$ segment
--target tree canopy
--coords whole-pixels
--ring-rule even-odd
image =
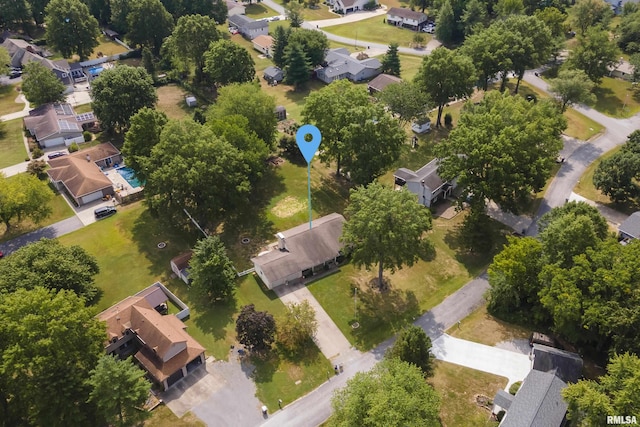
[[[98,425],[92,406],[84,404],[91,389],[85,382],[104,350],[103,343],[106,338],[104,326],[94,317],[95,310],[85,307],[85,301],[70,291],[58,291],[37,287],[29,290],[21,289],[6,294],[0,293],[0,403],[0,418],[8,425],[42,425],[62,427],[72,425]]]
[[[109,425],[121,427],[131,427],[136,426],[151,415],[149,411],[142,409],[149,396],[151,384],[145,377],[146,372],[134,365],[130,359],[122,360],[110,355],[103,355],[98,361],[96,367],[90,372],[90,376],[87,382],[91,387],[88,402],[95,404],[99,412]]]
[[[94,112],[103,127],[112,131],[121,132],[129,128],[131,117],[144,107],[152,108],[158,99],[151,76],[142,67],[131,67],[124,64],[113,68],[105,70],[92,82],[91,94],[93,100],[92,104]]]
[[[255,77],[255,64],[250,54],[245,48],[230,40],[220,40],[212,43],[204,54],[204,71],[211,80],[216,84],[222,86],[228,85],[232,83],[242,83],[251,82]]]
[[[222,119],[231,115],[239,115],[245,117],[248,121],[248,129],[254,132],[268,147],[272,147],[275,140],[277,120],[274,114],[275,106],[275,99],[261,90],[259,85],[252,83],[246,83],[242,84],[233,84],[219,89],[216,103],[208,109],[207,115],[208,120]]]
[[[348,380],[346,387],[336,390],[332,399],[332,405],[334,412],[329,422],[332,427],[360,426],[365,427],[400,426],[415,426],[434,427],[440,425],[439,414],[440,400],[436,391],[424,380],[422,371],[416,366],[394,358],[381,361],[370,371],[356,373],[354,377]]]
[[[272,315],[267,312],[256,311],[253,303],[242,307],[241,311],[236,321],[236,331],[238,341],[252,352],[258,355],[264,355],[270,350],[275,338],[276,328],[276,324]]]
[[[606,27],[613,16],[613,12],[610,4],[603,0],[577,0],[571,10],[571,22],[579,32],[580,36],[585,36],[588,30],[595,26]]]
[[[205,64],[205,55],[211,43],[220,40],[221,36],[213,19],[207,16],[197,15],[185,15],[178,19],[176,25],[171,34],[164,42],[163,47],[165,53],[170,59],[174,65],[184,71],[188,71],[192,65],[195,69],[195,77],[197,82],[201,80]]]
[[[414,120],[424,117],[431,108],[432,103],[428,95],[416,83],[402,81],[402,82],[390,84],[381,92],[376,95],[377,99],[389,108],[389,109],[399,121],[401,127]]]
[[[49,103],[57,102],[61,102],[65,100],[64,92],[66,88],[64,84],[58,79],[54,72],[46,67],[42,64],[36,61],[32,61],[25,65],[22,85],[22,91],[29,102],[37,106]]]
[[[466,98],[472,94],[475,81],[475,70],[471,59],[457,51],[452,51],[443,47],[435,49],[430,55],[424,57],[419,71],[414,80],[417,87],[423,90],[438,107],[438,112],[436,122],[437,127],[441,126],[441,120],[443,108],[452,99]]]
[[[615,202],[620,203],[624,203],[632,200],[640,195],[640,188],[637,183],[640,176],[640,131],[634,131],[628,138],[627,142],[622,146],[621,150],[613,154],[611,157],[603,159],[597,166],[593,176],[593,182],[596,188],[602,192]]]
[[[393,345],[384,356],[387,358],[396,358],[414,365],[420,369],[425,377],[432,376],[434,368],[433,363],[434,357],[431,353],[432,344],[430,339],[421,327],[414,325],[410,325],[400,331]]]
[[[312,341],[316,333],[318,325],[314,309],[311,306],[308,301],[305,300],[300,304],[288,303],[284,318],[278,322],[277,333],[278,337],[278,341],[283,347],[292,352],[296,352],[301,350],[310,345],[313,346]]]
[[[604,76],[608,75],[610,67],[614,66],[617,62],[619,57],[619,53],[615,42],[609,39],[609,32],[605,30],[595,27],[589,29],[584,36],[578,36],[578,46],[571,52],[568,61],[568,65],[578,69],[583,70],[586,74],[596,85],[599,84]]]
[[[480,31],[474,33],[465,40],[461,48],[461,52],[471,58],[472,62],[477,70],[482,90],[487,91],[489,81],[502,71],[511,69],[512,65],[509,46],[515,45],[514,34],[506,30],[503,24],[499,25],[494,24]]]
[[[284,52],[284,58],[285,66],[284,70],[286,83],[295,86],[293,87],[297,90],[305,83],[310,80],[313,69],[301,43],[294,42],[288,44]]]
[[[0,75],[6,75],[8,72],[7,66],[8,68],[10,65],[11,59],[8,52],[6,48],[0,46]]]
[[[127,166],[134,170],[137,178],[145,182],[150,172],[148,162],[152,148],[160,142],[160,135],[162,130],[168,119],[165,113],[148,107],[143,107],[130,118],[130,126],[125,135],[125,140],[122,151],[127,161]]]
[[[287,40],[288,43],[300,43],[304,51],[312,66],[314,67],[323,63],[326,51],[329,47],[328,39],[325,34],[319,31],[300,28],[291,31]]]
[[[390,43],[390,44],[386,53],[383,57],[381,62],[382,66],[381,71],[384,73],[399,77],[401,73],[401,68],[400,59],[398,55],[398,43]]]
[[[432,227],[430,211],[415,201],[415,195],[405,190],[398,191],[374,182],[365,187],[359,187],[351,191],[350,203],[345,210],[347,220],[343,227],[341,240],[351,253],[354,264],[359,267],[363,266],[368,269],[377,264],[378,268],[377,285],[382,289],[384,285],[383,278],[383,269],[388,269],[392,272],[406,265],[411,266],[426,249],[427,241],[424,234]]]
[[[595,95],[591,92],[595,85],[589,78],[584,71],[575,69],[561,69],[557,78],[552,80],[549,85],[549,91],[553,93],[559,98],[561,105],[561,110],[564,112],[568,106],[579,103],[589,104],[595,102]]]
[[[232,263],[227,254],[226,249],[222,241],[216,236],[210,236],[198,241],[193,250],[193,255],[189,263],[190,267],[189,276],[193,289],[200,295],[208,300],[228,300],[233,297],[236,287],[236,281],[237,275]]]
[[[136,0],[131,3],[129,12],[126,16],[126,20],[128,29],[127,36],[133,46],[146,47],[150,48],[155,54],[158,54],[165,38],[169,36],[173,29],[174,22],[171,15],[160,0]]]
[[[562,144],[560,136],[566,125],[566,121],[552,101],[529,102],[520,97],[494,92],[488,92],[478,105],[468,104],[464,107],[457,126],[440,146],[438,152],[441,162],[439,168],[440,175],[447,180],[457,178],[459,187],[463,189],[463,200],[470,196],[473,210],[483,211],[486,199],[494,200],[504,210],[516,212],[529,200],[531,194],[540,190],[545,184]]]
[[[39,286],[56,291],[61,290],[67,290],[72,291],[89,303],[95,302],[98,290],[94,282],[94,277],[100,270],[96,259],[79,246],[64,246],[58,240],[42,239],[41,240],[19,248],[0,263],[0,293],[7,293],[14,292],[18,289],[25,289],[29,290]]]
[[[290,23],[291,28],[297,28],[301,27],[302,23],[304,22],[303,13],[304,5],[295,1],[291,1],[286,4],[285,11],[286,16]]]
[[[5,224],[5,232],[11,229],[11,223],[15,218],[19,221],[28,218],[37,224],[46,218],[51,214],[52,209],[49,203],[53,199],[53,194],[47,185],[31,174],[20,174],[7,178],[0,172],[0,220]]]
[[[98,22],[90,13],[87,5],[79,0],[51,0],[46,7],[45,12],[46,34],[47,44],[58,51],[66,58],[70,58],[73,54],[77,54],[81,60],[86,60],[92,53],[94,48],[99,45],[98,38],[100,34]]]

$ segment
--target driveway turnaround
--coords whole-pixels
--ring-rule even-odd
[[[437,359],[459,365],[496,375],[508,378],[508,383],[504,390],[508,390],[509,386],[515,382],[522,381],[531,370],[531,362],[528,355],[452,337],[444,333],[432,343],[432,352]]]

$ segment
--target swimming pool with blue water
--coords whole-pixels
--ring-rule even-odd
[[[122,167],[115,170],[130,184],[132,188],[142,187],[143,184],[136,178],[134,170],[128,167]]]

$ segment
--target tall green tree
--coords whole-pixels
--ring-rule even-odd
[[[595,85],[582,70],[570,69],[561,69],[557,78],[552,80],[549,85],[549,91],[555,94],[560,101],[561,105],[561,111],[565,112],[567,107],[579,103],[591,104],[595,102],[596,98],[592,91]]]
[[[419,71],[414,80],[416,86],[425,92],[438,108],[436,123],[437,128],[442,125],[441,119],[444,106],[452,100],[469,97],[473,93],[475,78],[475,69],[470,58],[457,51],[452,51],[442,47],[434,50],[432,54],[424,57]]]
[[[56,102],[60,102],[65,100],[64,92],[66,88],[64,84],[58,79],[55,73],[37,61],[32,61],[25,65],[23,77],[22,91],[29,102],[36,106]]]
[[[471,196],[472,210],[484,211],[486,199],[492,200],[505,210],[517,213],[533,192],[537,192],[544,186],[562,144],[561,133],[566,126],[566,121],[553,101],[528,102],[522,98],[490,91],[478,105],[467,104],[464,108],[457,126],[439,147],[438,154],[441,159],[439,174],[446,180],[457,178],[459,187],[463,189],[463,199]]]
[[[350,111],[350,123],[341,129],[345,155],[343,161],[344,167],[353,182],[358,185],[367,185],[383,174],[399,159],[402,146],[406,138],[406,133],[400,127],[398,121],[387,112],[381,104],[370,104],[364,106],[356,107]]]
[[[100,271],[96,258],[77,245],[69,246],[62,245],[58,240],[42,239],[38,241],[22,247],[5,258],[0,266],[1,275],[0,280],[0,293],[9,293],[14,292],[18,289],[25,289],[29,290],[39,286],[55,291],[64,290],[72,291],[89,303],[94,303],[99,291],[94,281],[94,277]]]
[[[487,8],[485,3],[480,0],[470,0],[465,4],[464,12],[461,18],[461,23],[463,26],[465,36],[469,36],[480,29],[483,28],[487,19]]]
[[[103,343],[106,338],[104,326],[94,317],[95,310],[85,307],[85,301],[70,291],[56,291],[37,287],[31,290],[19,289],[14,292],[0,295],[0,414],[5,426],[28,425],[66,426],[73,425],[98,425],[92,405],[84,404],[90,392],[90,387],[85,382],[103,352]]]
[[[297,352],[309,346],[314,346],[313,339],[317,331],[318,325],[316,318],[316,313],[307,300],[305,300],[300,304],[288,303],[284,318],[278,322],[277,329],[278,342],[285,348],[292,352]]]
[[[336,161],[336,175],[340,175],[345,151],[342,129],[352,123],[350,114],[355,108],[365,106],[370,103],[368,93],[363,87],[354,85],[346,80],[338,80],[319,90],[311,92],[307,98],[302,113],[304,123],[311,123],[318,127],[322,134],[322,149],[320,153],[320,159],[326,163]]]
[[[494,8],[494,10],[500,18],[506,18],[513,15],[520,15],[524,13],[524,5],[522,0],[498,0]]]
[[[237,275],[232,263],[227,254],[226,248],[221,240],[216,236],[210,236],[198,241],[193,250],[193,255],[189,264],[190,268],[189,277],[192,282],[192,288],[200,295],[208,300],[221,300],[225,301],[233,298],[236,287],[236,281]]]
[[[437,393],[424,379],[421,370],[412,364],[393,358],[378,363],[371,371],[356,373],[354,377],[347,381],[346,387],[336,390],[332,399],[333,414],[329,422],[329,426],[408,426],[417,425],[431,427],[440,425],[439,414],[440,400]]]
[[[435,33],[436,38],[445,45],[451,44],[454,40],[454,32],[456,25],[456,21],[453,9],[450,0],[445,0],[440,8],[439,8],[436,22],[437,22]]]
[[[221,35],[217,28],[216,22],[208,16],[196,15],[186,15],[179,18],[170,36],[166,38],[163,45],[163,49],[174,65],[187,72],[191,67],[195,67],[195,78],[197,82],[202,80],[205,63],[205,54],[209,49],[210,44],[221,39]]]
[[[85,2],[92,16],[97,20],[100,25],[107,25],[111,17],[111,9],[109,0],[86,0]],[[32,4],[36,3],[40,3],[40,4],[48,2],[48,0],[31,0]],[[34,10],[34,19],[37,12]],[[32,9],[36,9],[33,5]]]
[[[133,3],[129,0],[109,0],[111,12],[110,23],[111,28],[120,33],[120,34],[124,34],[128,32],[128,28],[127,17],[132,7]]]
[[[415,325],[411,325],[401,330],[393,345],[385,354],[385,358],[397,358],[404,362],[417,366],[422,372],[425,377],[433,376],[434,371],[434,357],[431,353],[432,344],[430,339],[421,327]]]
[[[399,77],[401,73],[401,67],[400,60],[398,54],[398,43],[390,43],[390,44],[386,53],[383,57],[381,62],[382,66],[381,71],[384,73]]]
[[[410,7],[413,8],[420,9],[423,14],[425,10],[425,9],[429,8],[432,4],[432,0],[410,0]]]
[[[7,178],[0,172],[0,220],[5,224],[5,233],[11,229],[11,222],[16,219],[20,221],[27,218],[38,224],[50,215],[52,211],[51,207],[48,203],[53,199],[53,194],[47,185],[34,176],[29,174],[20,174]]]
[[[610,4],[603,0],[577,0],[571,10],[571,23],[578,31],[581,36],[585,36],[590,28],[597,26],[604,28],[607,26],[613,16],[613,12]]]
[[[287,45],[284,56],[286,65],[284,69],[285,75],[285,81],[287,84],[294,85],[294,89],[297,90],[301,88],[304,84],[310,80],[312,71],[313,69],[301,43],[294,42]]]
[[[618,36],[617,43],[621,50],[630,54],[640,52],[640,11],[636,11],[632,13],[623,14],[621,22],[617,32]]]
[[[561,37],[564,38],[565,32],[565,22],[567,18],[567,14],[555,7],[547,7],[543,9],[539,9],[535,11],[535,17],[542,21],[547,27],[551,32],[552,37],[557,38]]]
[[[511,69],[510,46],[515,43],[513,40],[514,35],[505,31],[504,26],[492,25],[467,37],[461,49],[461,53],[468,56],[471,60],[478,72],[479,86],[485,91],[487,90],[489,81],[502,71]]]
[[[286,17],[290,23],[290,28],[300,28],[304,21],[303,17],[303,13],[304,5],[296,1],[290,1],[285,8]]]
[[[349,204],[345,211],[347,218],[341,238],[346,247],[351,249],[354,264],[359,267],[363,266],[368,269],[377,264],[378,268],[377,282],[381,290],[384,286],[383,273],[386,268],[392,272],[406,265],[411,266],[418,259],[428,242],[425,238],[426,232],[432,228],[431,217],[429,210],[416,202],[415,195],[405,190],[398,191],[375,182],[365,187],[359,187],[351,191]]]
[[[2,10],[2,14],[0,14],[0,28],[4,28],[15,31],[22,30],[29,34],[30,26],[30,22],[32,18],[32,14],[30,5],[27,0],[0,0],[0,10]]]
[[[228,16],[228,10],[226,2],[222,0],[213,0],[213,8],[211,14],[212,18],[214,19],[217,24],[223,24],[226,20]]]
[[[103,127],[111,131],[120,132],[126,131],[129,127],[131,117],[141,109],[145,107],[152,108],[158,99],[151,76],[143,68],[122,65],[103,71],[92,83],[91,93],[93,100],[92,104],[94,112]]]
[[[136,426],[149,417],[151,413],[142,408],[150,395],[151,383],[145,378],[146,372],[134,365],[131,360],[120,360],[110,355],[103,355],[98,361],[97,365],[91,372],[87,382],[92,388],[88,401],[96,405],[99,412],[110,425],[121,427],[131,427]]]
[[[328,39],[323,32],[301,28],[290,31],[291,33],[288,38],[288,43],[300,43],[302,46],[312,66],[314,67],[323,63],[325,57],[326,51],[329,47]]]
[[[398,119],[401,127],[416,119],[424,117],[433,105],[429,97],[415,82],[404,82],[390,84],[381,92],[376,95],[377,99],[389,108],[393,115]]]
[[[578,38],[578,45],[571,53],[568,60],[569,67],[570,66],[584,71],[591,80],[598,86],[604,76],[608,75],[610,67],[614,66],[617,62],[619,57],[619,53],[615,42],[609,39],[608,31],[596,28],[592,28],[587,31],[585,36]]]
[[[248,305],[243,306],[236,321],[236,330],[238,342],[248,348],[249,351],[259,356],[263,356],[267,354],[275,340],[276,328],[276,324],[272,315],[264,310],[264,312],[256,311],[253,303]]]
[[[51,0],[45,9],[46,17],[45,19],[47,44],[58,51],[66,58],[70,58],[73,54],[77,54],[81,60],[86,60],[91,54],[94,48],[98,46],[98,38],[100,34],[99,27],[97,20],[91,15],[87,6],[79,0]]]
[[[274,111],[276,106],[274,98],[261,90],[259,85],[252,83],[245,83],[243,84],[232,84],[218,90],[218,97],[215,104],[208,109],[208,113],[207,120],[225,119],[224,117],[232,115],[240,115],[244,117],[248,120],[248,129],[252,131],[269,147],[273,147],[276,133],[277,120],[274,114]]]
[[[288,38],[290,34],[290,30],[286,29],[282,26],[277,26],[274,32],[273,41],[273,45],[271,50],[272,54],[272,59],[274,63],[277,67],[282,68],[286,65],[285,54],[285,50],[288,44]]]
[[[242,83],[251,82],[255,77],[255,64],[249,52],[243,47],[229,40],[220,40],[211,44],[208,49],[204,54],[204,72],[212,81],[221,86],[225,86],[234,83]]]
[[[152,213],[167,223],[185,227],[191,226],[184,212],[184,208],[204,227],[215,226],[220,219],[232,216],[239,208],[248,206],[251,187],[248,179],[249,171],[239,150],[223,139],[215,135],[211,129],[190,120],[170,121],[163,128],[159,143],[152,148],[149,160],[149,172],[145,188],[147,203]]]
[[[174,22],[171,15],[159,0],[134,0],[130,6],[130,10],[126,17],[127,27],[127,37],[134,47],[149,47],[156,55],[160,53],[160,49],[165,38],[172,33]]]
[[[134,170],[137,178],[145,182],[150,172],[148,162],[152,148],[160,142],[160,135],[162,130],[168,119],[165,113],[148,107],[143,107],[130,118],[130,127],[126,133],[122,152],[126,159],[127,166]]]
[[[614,154],[610,157],[600,161],[593,175],[593,182],[594,186],[613,201],[617,203],[625,203],[637,197],[640,193],[640,188],[636,182],[640,176],[640,156],[634,153],[628,153],[620,151]]]
[[[543,266],[543,250],[542,245],[537,239],[529,237],[520,238],[508,237],[508,243],[500,253],[495,256],[488,270],[490,287],[487,307],[490,313],[515,320],[530,319],[537,323],[542,323],[546,316],[538,297],[541,286],[538,276]]]
[[[8,52],[6,48],[0,46],[0,75],[6,75],[8,72],[8,67],[10,66],[11,60],[11,59]]]

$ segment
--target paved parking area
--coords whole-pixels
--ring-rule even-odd
[[[517,352],[489,346],[473,342],[452,337],[445,333],[433,341],[432,352],[437,359],[489,373],[508,378],[508,383],[505,388],[507,391],[511,384],[518,381],[522,381],[531,370],[531,362],[528,355]]]

